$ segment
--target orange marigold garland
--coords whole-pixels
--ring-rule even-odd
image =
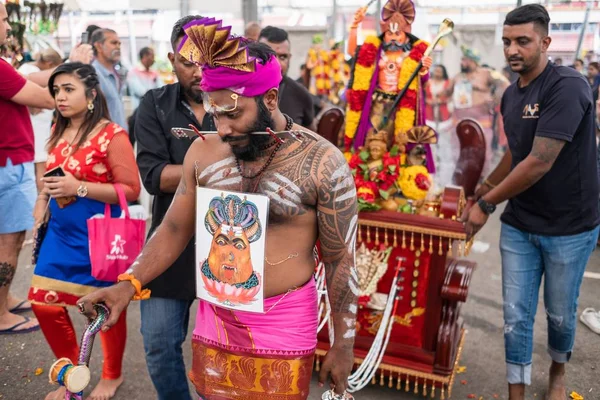
[[[346,115],[345,137],[344,144],[346,149],[350,149],[351,144],[358,127],[361,117],[362,111],[375,69],[376,60],[381,41],[377,36],[368,36],[361,47],[357,56],[354,72],[352,85],[347,92],[348,105]]]
[[[349,150],[359,125],[366,96],[373,78],[378,53],[381,41],[378,37],[369,36],[361,47],[357,56],[352,85],[347,92],[348,107],[347,107],[344,145],[346,150]],[[417,91],[419,87],[418,77],[413,80],[399,105],[395,118],[395,135],[405,132],[416,124],[416,111]],[[403,89],[422,58],[428,44],[421,40],[417,40],[409,54],[403,61],[398,84],[399,90]]]

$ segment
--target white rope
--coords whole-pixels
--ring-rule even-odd
[[[353,393],[363,389],[371,381],[377,370],[381,362],[387,348],[393,326],[393,322],[392,313],[397,292],[397,284],[398,276],[396,276],[393,281],[379,328],[370,349],[365,358],[357,370],[348,377],[348,392]],[[333,346],[334,340],[334,333],[332,317],[330,311],[330,307],[329,300],[326,295],[325,302],[329,319],[325,318],[320,322],[329,321],[328,328],[330,346]]]
[[[371,381],[379,366],[386,351],[389,341],[394,322],[392,314],[393,307],[397,290],[395,278],[390,292],[384,313],[382,317],[381,324],[372,345],[363,362],[359,367],[348,379],[348,392],[353,393],[363,389]]]

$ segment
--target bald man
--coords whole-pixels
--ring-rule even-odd
[[[251,40],[256,41],[258,41],[261,30],[261,26],[258,22],[254,21],[250,22],[246,25],[245,30],[244,37]]]

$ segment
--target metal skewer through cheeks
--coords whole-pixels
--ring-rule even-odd
[[[248,133],[250,135],[269,135],[273,137],[277,140],[281,140],[283,143],[286,139],[290,139],[301,142],[306,138],[314,140],[318,140],[318,136],[309,131],[301,130],[296,130],[272,131],[268,127],[269,131],[263,131]],[[172,127],[170,132],[176,137],[181,139],[186,138],[191,139],[194,137],[190,137],[189,132],[192,131],[204,141],[206,135],[215,135],[219,133],[216,131],[200,131],[194,126],[190,124],[190,128]]]

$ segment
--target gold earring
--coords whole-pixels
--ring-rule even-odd
[[[94,105],[92,101],[89,102],[87,107],[90,113],[93,113],[94,109]]]

